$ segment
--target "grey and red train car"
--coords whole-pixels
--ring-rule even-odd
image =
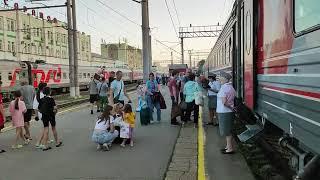
[[[67,92],[70,86],[69,71],[69,66],[67,65],[60,64],[34,63],[26,61],[19,62],[15,61],[5,60],[1,60],[0,71],[0,79],[2,82],[2,90],[5,97],[9,98],[11,92],[15,91],[19,89],[21,80],[27,81],[31,85],[37,88],[40,82],[44,82],[48,84],[56,93]],[[80,89],[84,90],[88,88],[88,84],[93,76],[99,71],[107,80],[109,77],[111,71],[115,72],[121,70],[123,73],[123,79],[126,84],[138,81],[143,79],[143,72],[140,70],[130,70],[126,68],[114,68],[91,66],[79,66],[79,72],[78,76]]]
[[[320,148],[320,1],[316,0],[243,0],[236,3],[225,26],[206,61],[206,67],[209,72],[229,71],[233,73],[233,80],[237,93],[237,98],[248,111],[247,117],[255,117],[255,121],[264,129],[269,128],[266,124],[270,123],[278,128],[283,135],[280,142],[286,148],[292,150],[292,159],[296,159],[296,168],[301,175],[304,170],[315,162],[319,160]],[[309,161],[303,157],[310,154],[313,158]]]

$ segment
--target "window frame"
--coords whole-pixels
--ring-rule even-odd
[[[301,31],[297,32],[296,29],[296,0],[294,0],[292,4],[292,23],[293,33],[296,38],[315,31],[320,29],[320,23],[316,25],[310,27]]]

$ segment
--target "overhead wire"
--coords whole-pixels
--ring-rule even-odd
[[[179,25],[180,28],[181,26],[181,24],[178,12],[176,7],[175,0],[172,0],[173,2],[174,7],[176,14]]]
[[[179,37],[179,36],[174,23],[170,10],[168,5],[167,0],[164,0],[166,5],[166,7],[168,11],[172,24],[177,37],[178,39]]]

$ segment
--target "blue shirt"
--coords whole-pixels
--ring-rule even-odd
[[[195,94],[200,91],[200,88],[198,83],[194,81],[188,81],[184,86],[184,90],[183,92],[186,97],[185,98],[185,102],[189,103],[190,102],[194,101],[195,99]]]
[[[158,89],[158,82],[156,80],[150,81],[152,80],[149,80],[146,82],[147,90],[152,93],[160,91]]]

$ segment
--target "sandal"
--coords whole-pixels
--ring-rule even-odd
[[[0,150],[0,154],[1,153],[7,152],[4,150]]]
[[[216,125],[212,122],[208,122],[208,123],[205,124],[208,125],[214,125],[212,126]]]
[[[52,149],[50,146],[48,147],[47,147],[41,150],[46,151]]]
[[[56,147],[60,147],[63,143],[60,141],[57,145],[56,143]]]

